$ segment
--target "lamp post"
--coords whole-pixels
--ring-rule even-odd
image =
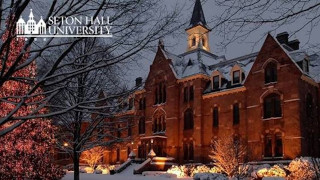
[[[133,150],[133,147],[134,143],[132,140],[131,145],[131,151],[129,155],[129,158],[132,160],[134,160],[136,156],[136,155]]]

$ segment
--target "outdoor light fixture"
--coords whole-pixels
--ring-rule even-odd
[[[70,145],[66,142],[64,142],[63,146],[66,147]]]

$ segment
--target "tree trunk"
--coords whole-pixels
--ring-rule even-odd
[[[73,155],[74,159],[73,157],[74,167],[74,180],[79,180],[79,173],[80,175],[79,168],[79,155],[76,150],[73,151]]]

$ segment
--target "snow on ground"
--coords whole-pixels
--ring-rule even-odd
[[[114,175],[93,174],[81,173],[80,174],[80,180],[151,180],[149,179],[156,180],[177,180],[178,178],[170,178],[155,176],[147,176],[137,175],[133,175],[128,172],[124,171],[123,173]],[[68,172],[65,177],[62,178],[62,180],[73,180],[73,172]],[[191,180],[194,178],[180,178],[178,179],[181,180]],[[130,167],[129,169],[131,169]]]

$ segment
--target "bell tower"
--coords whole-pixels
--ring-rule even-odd
[[[207,25],[204,15],[202,7],[200,0],[196,0],[192,16],[189,27],[186,30],[186,31],[188,35],[188,44],[187,51],[190,51],[199,48],[204,50],[210,52],[209,39],[209,32],[211,31]]]

